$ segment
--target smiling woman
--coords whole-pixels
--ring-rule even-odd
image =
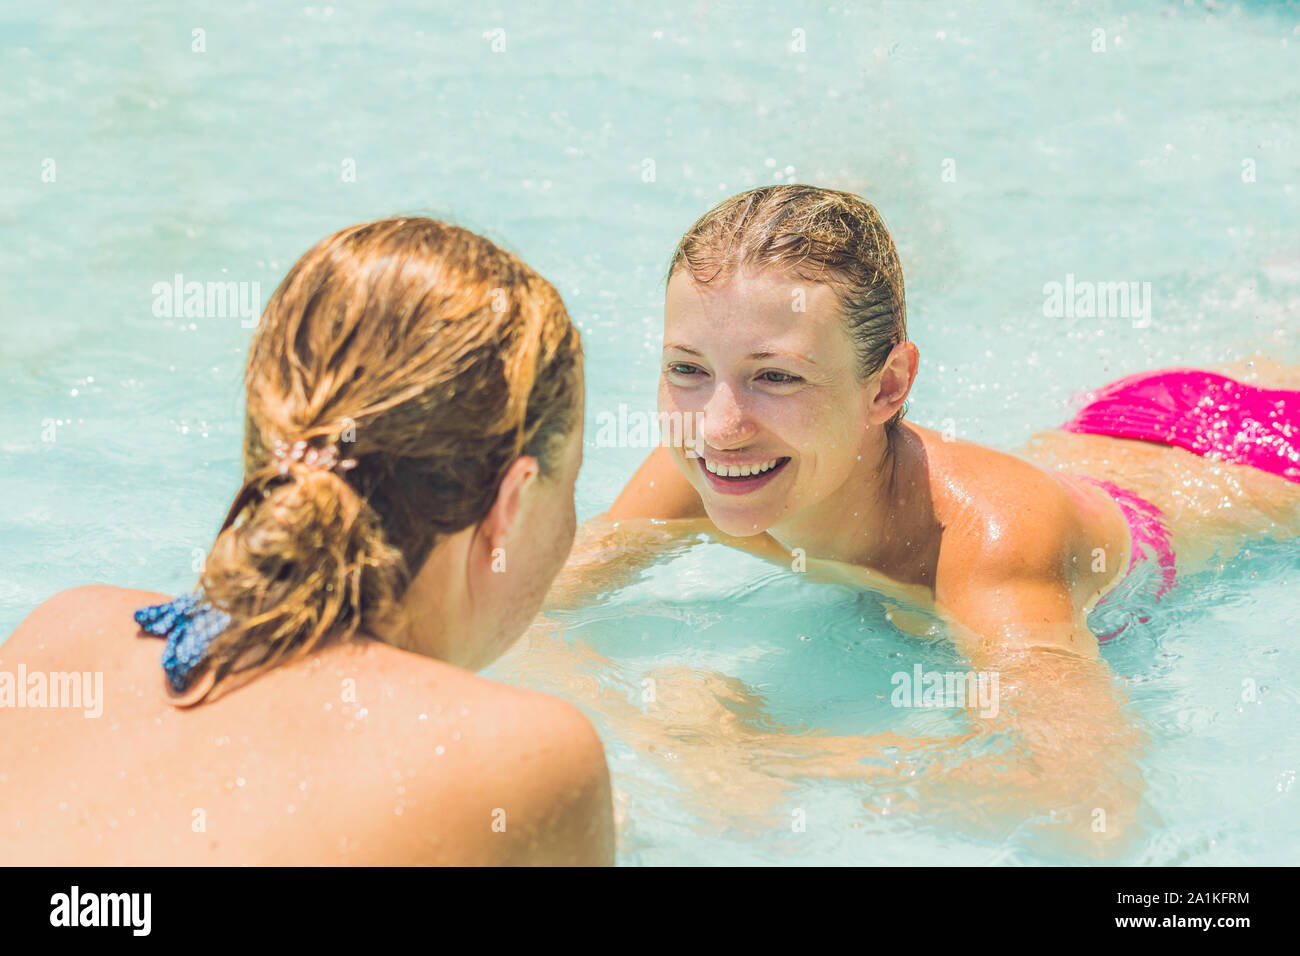
[[[892,240],[874,206],[853,194],[800,184],[758,188],[727,200],[701,218],[679,243],[670,263],[665,308],[665,341],[659,391],[660,411],[698,418],[700,439],[695,460],[680,445],[657,449],[604,516],[606,521],[707,519],[709,528],[770,556],[800,554],[858,569],[883,584],[921,588],[934,608],[981,641],[997,646],[1050,646],[1095,658],[1098,644],[1083,619],[1152,540],[1160,505],[1137,497],[1111,472],[1098,476],[1044,470],[1023,459],[903,422],[904,405],[919,370],[919,351],[906,337],[902,272]],[[1237,383],[1222,396],[1241,404],[1242,414],[1208,421],[1191,398],[1178,428],[1152,425],[1143,435],[1194,430],[1209,435],[1265,407],[1258,390]],[[1277,459],[1284,434],[1234,430],[1234,441],[1178,442],[1202,454],[1223,447],[1226,460],[1254,464],[1258,447]],[[1150,400],[1143,409],[1129,409],[1115,421],[1173,419],[1181,406]],[[1192,372],[1193,381],[1231,382],[1224,377]],[[1157,380],[1186,382],[1190,376],[1167,374]],[[1151,386],[1124,394],[1163,395]],[[1116,442],[1095,425],[1094,440]]]
[[[1002,674],[1007,699],[995,716],[971,712],[970,721],[987,732],[1007,727],[1022,741],[1037,741],[1032,763],[1005,778],[1059,807],[1062,780],[1079,808],[1101,805],[1099,791],[1132,778],[1135,741],[1089,625],[1089,614],[1145,557],[1159,563],[1166,592],[1173,570],[1172,534],[1161,523],[1169,495],[1158,488],[1138,497],[1114,466],[1092,474],[1083,464],[1059,460],[1052,469],[904,421],[904,405],[919,370],[919,351],[906,337],[902,275],[892,241],[875,209],[857,195],[792,184],[755,189],[722,203],[697,222],[677,246],[668,275],[659,399],[661,411],[699,418],[698,459],[672,445],[654,450],[605,515],[585,528],[552,606],[582,595],[585,574],[594,588],[608,587],[658,551],[711,537],[799,571],[806,569],[892,597],[923,621],[939,618],[956,647],[977,667]],[[1110,839],[1134,816],[1139,790],[1124,784],[1122,800],[1110,795]],[[1265,439],[1272,455],[1285,433],[1256,430],[1198,447],[1231,449]],[[1229,467],[1176,448],[1149,446],[1203,473]],[[1214,425],[1186,413],[1188,426],[1219,432],[1244,414],[1219,412]],[[651,546],[623,547],[611,569],[609,539],[627,540],[643,529]],[[1128,444],[1096,428],[1088,439],[1112,445],[1114,460]],[[1261,494],[1300,499],[1300,486],[1278,483]],[[1176,404],[1150,404],[1138,419],[1173,413]],[[1088,840],[1087,815],[1074,815],[1075,837]],[[1245,401],[1257,392],[1235,382],[1229,397]],[[868,756],[880,741],[864,736],[858,750]],[[600,554],[607,567],[596,569],[587,555]],[[891,619],[906,629],[908,614]]]

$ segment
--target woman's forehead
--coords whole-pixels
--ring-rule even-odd
[[[739,276],[702,284],[679,272],[670,282],[665,309],[665,347],[684,347],[688,352],[707,345],[746,349],[746,357],[761,358],[764,352],[799,352],[815,359],[819,353],[834,352],[850,345],[842,320],[839,300],[832,287],[770,270],[764,273]]]

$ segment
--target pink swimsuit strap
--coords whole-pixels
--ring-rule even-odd
[[[1078,478],[1106,491],[1121,509],[1130,531],[1130,558],[1124,574],[1094,606],[1089,615],[1090,623],[1094,623],[1094,615],[1100,612],[1103,619],[1118,611],[1131,619],[1107,633],[1097,633],[1098,642],[1104,643],[1116,637],[1134,621],[1144,624],[1149,617],[1124,606],[1136,597],[1141,605],[1150,603],[1140,595],[1157,601],[1173,587],[1176,579],[1176,564],[1169,531],[1162,520],[1160,510],[1147,500],[1116,484],[1077,473]],[[1154,580],[1147,584],[1145,577],[1131,580],[1137,565],[1153,559]]]
[[[1251,466],[1300,484],[1300,391],[1258,388],[1212,372],[1190,369],[1173,369],[1128,376],[1089,394],[1089,401],[1063,429],[1067,431],[1142,440],[1183,448],[1205,457]]]
[[[1176,579],[1176,563],[1169,530],[1163,522],[1161,511],[1149,501],[1113,483],[1078,473],[1077,477],[1106,491],[1119,506],[1129,527],[1131,540],[1129,572],[1141,561],[1154,560],[1158,566],[1159,582],[1155,597],[1160,598],[1171,589]]]

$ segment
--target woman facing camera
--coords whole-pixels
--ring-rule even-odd
[[[580,340],[555,289],[522,261],[469,231],[428,219],[407,217],[352,226],[318,243],[295,264],[268,303],[248,358],[243,484],[203,567],[199,590],[180,598],[101,585],[59,593],[35,610],[0,649],[0,666],[44,681],[65,674],[102,674],[101,713],[43,707],[10,709],[0,741],[0,834],[9,864],[603,864],[613,862],[612,805],[602,745],[584,715],[559,699],[494,683],[474,675],[509,647],[528,624],[571,547],[575,524],[573,489],[581,458],[583,398]]]
[[[1300,517],[1300,392],[1245,384],[1215,373],[1186,369],[1135,376],[1103,389],[1064,429],[1040,435],[1023,454],[1006,453],[912,424],[903,411],[919,370],[918,348],[907,339],[902,269],[892,240],[876,209],[856,195],[802,184],[752,189],[711,209],[680,239],[668,271],[658,406],[677,442],[654,450],[606,513],[583,528],[573,557],[547,602],[558,609],[620,585],[647,559],[710,539],[757,553],[790,570],[865,589],[880,597],[894,625],[921,638],[946,636],[997,690],[996,707],[967,705],[970,731],[964,738],[826,737],[800,730],[778,735],[756,700],[707,707],[718,681],[696,678],[700,713],[726,711],[736,753],[794,753],[825,757],[826,772],[894,778],[914,798],[921,778],[937,787],[964,786],[955,802],[989,812],[991,795],[1013,794],[1016,815],[1033,806],[1089,844],[1132,831],[1143,785],[1134,757],[1143,739],[1099,654],[1099,643],[1148,618],[1155,603],[1210,551],[1260,533],[1295,535]],[[962,746],[1005,731],[1006,759],[964,759]],[[923,774],[938,754],[952,755],[942,774]],[[1274,368],[1293,389],[1295,374]]]
[[[1172,586],[1183,556],[1234,520],[1239,533],[1275,529],[1300,507],[1300,391],[1255,387],[1213,372],[1182,369],[1136,375],[1101,389],[1062,431],[1041,436],[1023,458],[906,422],[903,408],[919,371],[919,351],[906,335],[902,270],[891,237],[873,206],[851,193],[793,185],[758,188],[725,201],[700,219],[679,243],[669,269],[659,399],[661,413],[693,424],[694,441],[657,448],[603,518],[700,519],[733,542],[790,564],[821,562],[825,570],[860,571],[870,583],[944,616],[962,643],[987,649],[1049,647],[1094,659],[1098,639],[1084,619],[1140,566],[1153,566],[1152,582],[1161,595]]]

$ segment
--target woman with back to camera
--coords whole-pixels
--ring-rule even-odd
[[[295,264],[268,303],[248,359],[244,483],[203,566],[199,591],[171,602],[158,594],[94,585],[61,592],[35,610],[0,649],[0,666],[32,673],[103,672],[102,717],[55,709],[9,709],[0,741],[0,837],[9,864],[603,864],[613,862],[612,806],[603,749],[591,725],[575,707],[550,696],[493,683],[475,675],[522,633],[571,547],[575,524],[573,489],[581,458],[583,398],[581,342],[555,289],[522,261],[469,231],[425,218],[396,218],[350,227],[318,243]]]

